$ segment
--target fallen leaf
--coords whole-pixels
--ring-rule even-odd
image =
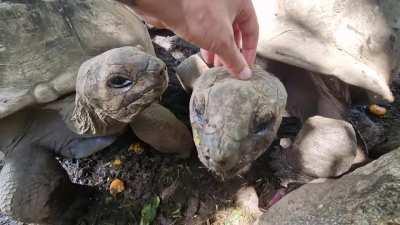
[[[155,218],[156,218],[157,212],[160,203],[160,199],[157,195],[156,197],[152,198],[149,202],[145,204],[141,211],[141,218],[140,225],[151,225]]]

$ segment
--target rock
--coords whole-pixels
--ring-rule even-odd
[[[353,224],[374,225],[400,224],[400,147],[364,167],[358,169],[351,173],[336,180],[330,180],[325,183],[317,184],[307,184],[292,192],[285,197],[261,216],[256,224],[261,225],[287,225],[291,224],[302,225],[317,225],[324,224],[347,225]]]
[[[154,42],[167,51],[170,51],[172,48],[172,38],[175,36],[171,37],[165,37],[157,36],[153,38],[153,42]]]
[[[236,205],[249,213],[254,215],[257,216],[261,215],[261,212],[259,208],[259,200],[255,188],[251,186],[247,187],[243,187],[236,193],[236,197],[235,201]]]

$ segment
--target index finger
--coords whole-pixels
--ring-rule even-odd
[[[259,37],[259,27],[257,18],[255,10],[252,1],[244,1],[245,5],[241,12],[237,17],[235,21],[242,35],[242,53],[248,64],[250,65],[254,64],[256,55],[256,51]]]

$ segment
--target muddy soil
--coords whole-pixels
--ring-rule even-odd
[[[134,225],[139,223],[143,206],[157,195],[161,200],[156,219],[153,224],[162,225],[181,225],[188,224],[192,225],[226,224],[221,222],[221,211],[234,207],[234,196],[239,189],[246,186],[254,186],[260,198],[260,207],[264,210],[268,208],[272,196],[280,187],[279,182],[273,175],[268,166],[269,159],[268,151],[255,162],[250,171],[243,175],[227,181],[223,181],[212,174],[198,160],[195,151],[189,159],[181,159],[173,155],[167,155],[156,152],[150,147],[136,138],[133,133],[128,132],[110,147],[86,159],[78,160],[58,159],[67,170],[73,182],[91,186],[97,191],[86,215],[80,219],[79,225]],[[158,56],[167,63],[171,80],[170,85],[163,97],[162,103],[175,113],[177,117],[189,125],[188,114],[188,107],[189,97],[181,88],[175,76],[175,68],[182,60],[199,51],[195,47],[181,40],[168,31],[164,30],[151,30],[152,37]],[[355,113],[351,115],[354,121],[363,116],[367,116],[373,123],[367,126],[374,126],[376,132],[384,131],[374,144],[367,143],[374,158],[399,145],[400,127],[400,100],[400,79],[395,79],[393,89],[396,94],[398,101],[392,104],[383,104],[389,111],[384,118],[379,118],[369,113],[366,106],[354,106]],[[110,195],[109,190],[110,183],[117,178],[123,181],[125,188],[123,192],[116,195]],[[0,225],[16,225],[18,224],[0,215]],[[371,135],[360,131],[360,135]],[[368,129],[361,125],[361,129]],[[275,142],[271,148],[279,143]]]

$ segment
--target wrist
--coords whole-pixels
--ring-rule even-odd
[[[152,24],[150,18],[155,20],[162,24],[162,27],[172,29],[178,25],[182,24],[182,17],[185,12],[183,10],[183,0],[134,0],[134,5],[131,6],[135,11],[146,19],[146,21]]]

